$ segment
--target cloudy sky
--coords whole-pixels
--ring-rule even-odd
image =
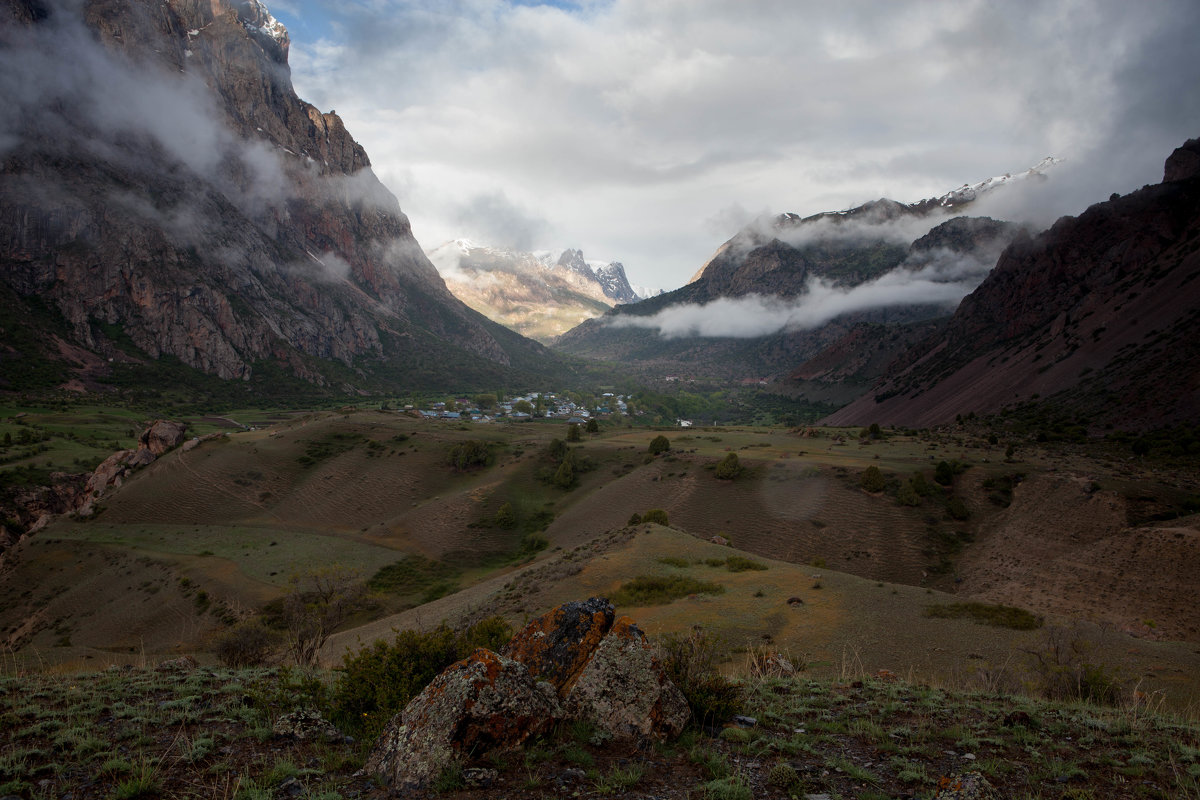
[[[673,288],[683,284],[738,227],[761,213],[836,211],[883,195],[908,203],[1002,173],[1019,171],[1050,155],[1065,159],[1053,179],[1008,214],[1041,222],[1161,179],[1162,162],[1173,147],[1200,133],[1200,4],[1192,0],[1093,1],[805,2],[798,0],[589,0],[543,4],[506,0],[266,0],[291,33],[293,79],[299,94],[324,110],[335,109],[368,152],[382,181],[398,196],[426,250],[456,236],[523,249],[582,248],[588,260],[621,260],[635,284]]]

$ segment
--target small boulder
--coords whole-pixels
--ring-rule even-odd
[[[667,675],[664,667],[644,634],[629,617],[616,620],[575,682],[566,700],[567,718],[586,720],[618,739],[634,739],[652,735],[673,737],[679,734],[690,717],[688,702]]]
[[[331,742],[341,741],[343,735],[317,711],[308,709],[300,709],[281,716],[275,723],[273,727],[273,735],[303,740],[311,740]]]
[[[1001,796],[988,780],[978,771],[971,771],[939,779],[939,791],[935,796],[934,800],[1001,800]]]
[[[192,671],[199,666],[197,660],[189,655],[185,655],[179,658],[168,660],[159,663],[154,669],[159,672],[166,672],[187,673]]]
[[[443,671],[389,723],[366,760],[365,770],[390,782],[396,791],[414,791],[426,786],[453,763],[490,753],[517,749],[527,738],[547,730],[562,713],[553,685],[535,680],[524,664],[482,648]]]
[[[615,614],[613,605],[605,598],[591,598],[586,601],[574,601],[563,604],[532,621],[510,641],[503,651],[505,655],[525,665],[533,677],[550,682],[562,698],[566,697],[602,640],[612,627]]]

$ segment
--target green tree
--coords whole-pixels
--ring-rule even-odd
[[[587,423],[586,428],[586,432],[594,434],[599,432],[599,426],[597,420],[594,418],[590,418]]]
[[[495,407],[497,403],[497,396],[493,394],[479,394],[474,398],[476,406],[482,410],[489,410]]]
[[[518,520],[515,510],[511,502],[507,501],[500,506],[495,515],[494,519],[497,526],[503,529],[511,529],[515,528]]]
[[[737,454],[733,452],[729,452],[717,466],[714,473],[716,478],[723,480],[734,480],[742,471]]]
[[[945,486],[950,486],[953,482],[954,474],[954,469],[951,464],[944,460],[937,464],[935,469],[934,480],[939,484]]]
[[[866,491],[874,493],[881,492],[885,487],[885,479],[878,467],[873,465],[867,467],[860,476],[860,486]]]
[[[532,415],[534,410],[534,406],[524,399],[520,399],[514,403],[512,407],[514,412]]]
[[[577,481],[573,458],[568,457],[563,459],[556,470],[552,479],[552,483],[559,488],[566,490],[573,488]]]
[[[669,451],[671,447],[670,439],[660,434],[653,438],[649,444],[647,452],[652,455],[656,455],[660,453]]]
[[[484,441],[470,440],[455,444],[450,449],[448,458],[451,465],[457,472],[464,472],[479,467],[490,465],[494,459],[494,455],[488,443]]]
[[[5,432],[3,440],[4,447],[8,447],[12,445],[12,437],[11,432]]]
[[[910,485],[915,493],[920,496],[925,497],[932,493],[933,489],[921,471],[915,471],[910,479]]]
[[[577,442],[581,441],[580,425],[572,423],[568,427],[566,438],[566,442]]]
[[[547,452],[550,458],[556,462],[561,462],[567,454],[567,446],[561,439],[553,438],[547,448]]]

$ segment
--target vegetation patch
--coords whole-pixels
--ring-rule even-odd
[[[725,591],[724,587],[716,583],[700,581],[687,576],[674,575],[670,576],[639,576],[621,586],[609,599],[617,606],[639,606],[664,605],[692,594],[721,594]]]
[[[297,462],[304,467],[311,467],[320,462],[354,449],[360,443],[366,441],[365,437],[358,433],[346,432],[334,432],[323,438],[308,442],[305,453],[297,458]]]
[[[924,613],[926,617],[951,619],[970,618],[979,623],[1016,630],[1034,630],[1041,627],[1044,622],[1043,618],[1023,609],[1009,606],[987,604],[976,602],[964,602],[951,604],[927,606]]]
[[[367,582],[367,587],[373,591],[397,595],[410,595],[425,592],[439,584],[454,581],[460,574],[458,569],[444,562],[432,560],[420,555],[412,555],[379,569]]]

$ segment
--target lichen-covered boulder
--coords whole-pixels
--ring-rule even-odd
[[[949,777],[944,777],[939,780],[939,790],[934,800],[1000,800],[1000,795],[992,784],[978,771],[971,771]]]
[[[389,781],[397,791],[413,790],[426,786],[452,763],[488,753],[516,749],[529,737],[547,730],[562,713],[554,687],[543,681],[537,681],[522,663],[482,648],[443,671],[389,723],[368,758],[364,769]]]
[[[591,598],[585,601],[574,601],[561,605],[532,621],[510,641],[503,651],[505,655],[524,664],[533,676],[552,683],[561,697],[566,697],[574,683],[613,624],[615,614],[612,604],[604,598]]]
[[[635,739],[651,735],[672,737],[680,734],[690,715],[688,704],[682,693],[669,678],[655,650],[631,618],[622,617],[615,621],[574,683],[566,700],[565,709],[568,718],[585,720],[619,739]]]
[[[341,740],[342,736],[337,729],[318,712],[310,709],[301,709],[285,714],[278,718],[273,726],[273,732],[275,736],[306,740],[312,740],[332,742]]]

